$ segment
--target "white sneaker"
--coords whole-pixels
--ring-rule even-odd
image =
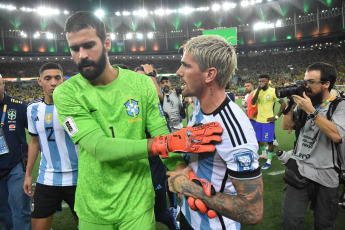
[[[276,139],[275,139],[273,143],[274,147],[278,147],[279,145]]]

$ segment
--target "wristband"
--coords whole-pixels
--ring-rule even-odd
[[[147,76],[154,77],[156,77],[156,74],[153,72],[151,72],[147,74]]]
[[[277,120],[279,118],[278,115],[275,115],[275,119]]]
[[[151,148],[154,155],[161,155],[162,158],[167,158],[169,157],[169,153],[167,143],[168,145],[167,140],[168,139],[167,135],[162,135],[154,138],[154,141]]]

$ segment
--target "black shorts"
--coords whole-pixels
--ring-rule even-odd
[[[46,218],[54,214],[57,210],[61,210],[61,202],[64,200],[69,206],[74,216],[77,216],[74,210],[75,194],[76,186],[52,186],[44,185],[36,182],[36,187],[33,198],[34,200],[33,209],[30,217],[38,219]]]

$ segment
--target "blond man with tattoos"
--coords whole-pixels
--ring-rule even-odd
[[[173,192],[182,194],[180,224],[181,229],[228,229],[232,230],[240,229],[240,224],[254,225],[261,221],[263,213],[263,184],[257,154],[258,146],[254,130],[248,118],[242,110],[225,95],[225,85],[230,81],[237,66],[237,58],[234,48],[221,37],[211,35],[192,38],[187,42],[181,62],[181,67],[177,70],[177,75],[181,76],[183,82],[182,95],[186,97],[193,96],[197,98],[192,116],[189,120],[188,126],[210,122],[219,122],[223,128],[222,142],[216,145],[215,152],[196,155],[191,152],[189,165],[181,164],[176,167],[174,171],[166,173],[169,177],[169,188]],[[209,194],[207,189],[191,181],[190,170],[195,174],[199,181],[203,182],[206,188],[210,188],[208,181],[214,186],[215,193]],[[201,202],[216,215],[213,216],[199,206]]]

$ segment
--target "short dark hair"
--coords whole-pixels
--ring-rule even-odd
[[[61,66],[59,64],[51,62],[47,62],[49,63],[45,63],[44,66],[43,64],[39,70],[40,77],[42,75],[45,70],[52,69],[56,69],[60,70],[62,75],[63,75],[63,70]]]
[[[264,78],[268,79],[269,81],[269,76],[265,74],[262,75],[261,76],[260,74],[259,79]]]
[[[245,84],[249,83],[249,84],[253,85],[253,84],[250,80],[246,80],[248,81],[245,81]]]
[[[168,80],[169,81],[168,77],[163,76],[160,80],[160,82],[161,84],[163,80]]]
[[[67,20],[65,26],[65,32],[68,33],[73,32],[77,32],[84,29],[88,29],[92,28],[96,30],[96,33],[102,42],[104,42],[106,38],[106,31],[104,22],[98,17],[92,13],[90,12],[77,12],[70,16]]]
[[[330,92],[333,87],[337,79],[337,72],[335,68],[331,65],[327,63],[321,62],[316,62],[307,67],[306,72],[316,70],[320,71],[321,75],[321,79],[320,80],[324,82],[329,81],[330,83],[330,85],[328,89]]]

